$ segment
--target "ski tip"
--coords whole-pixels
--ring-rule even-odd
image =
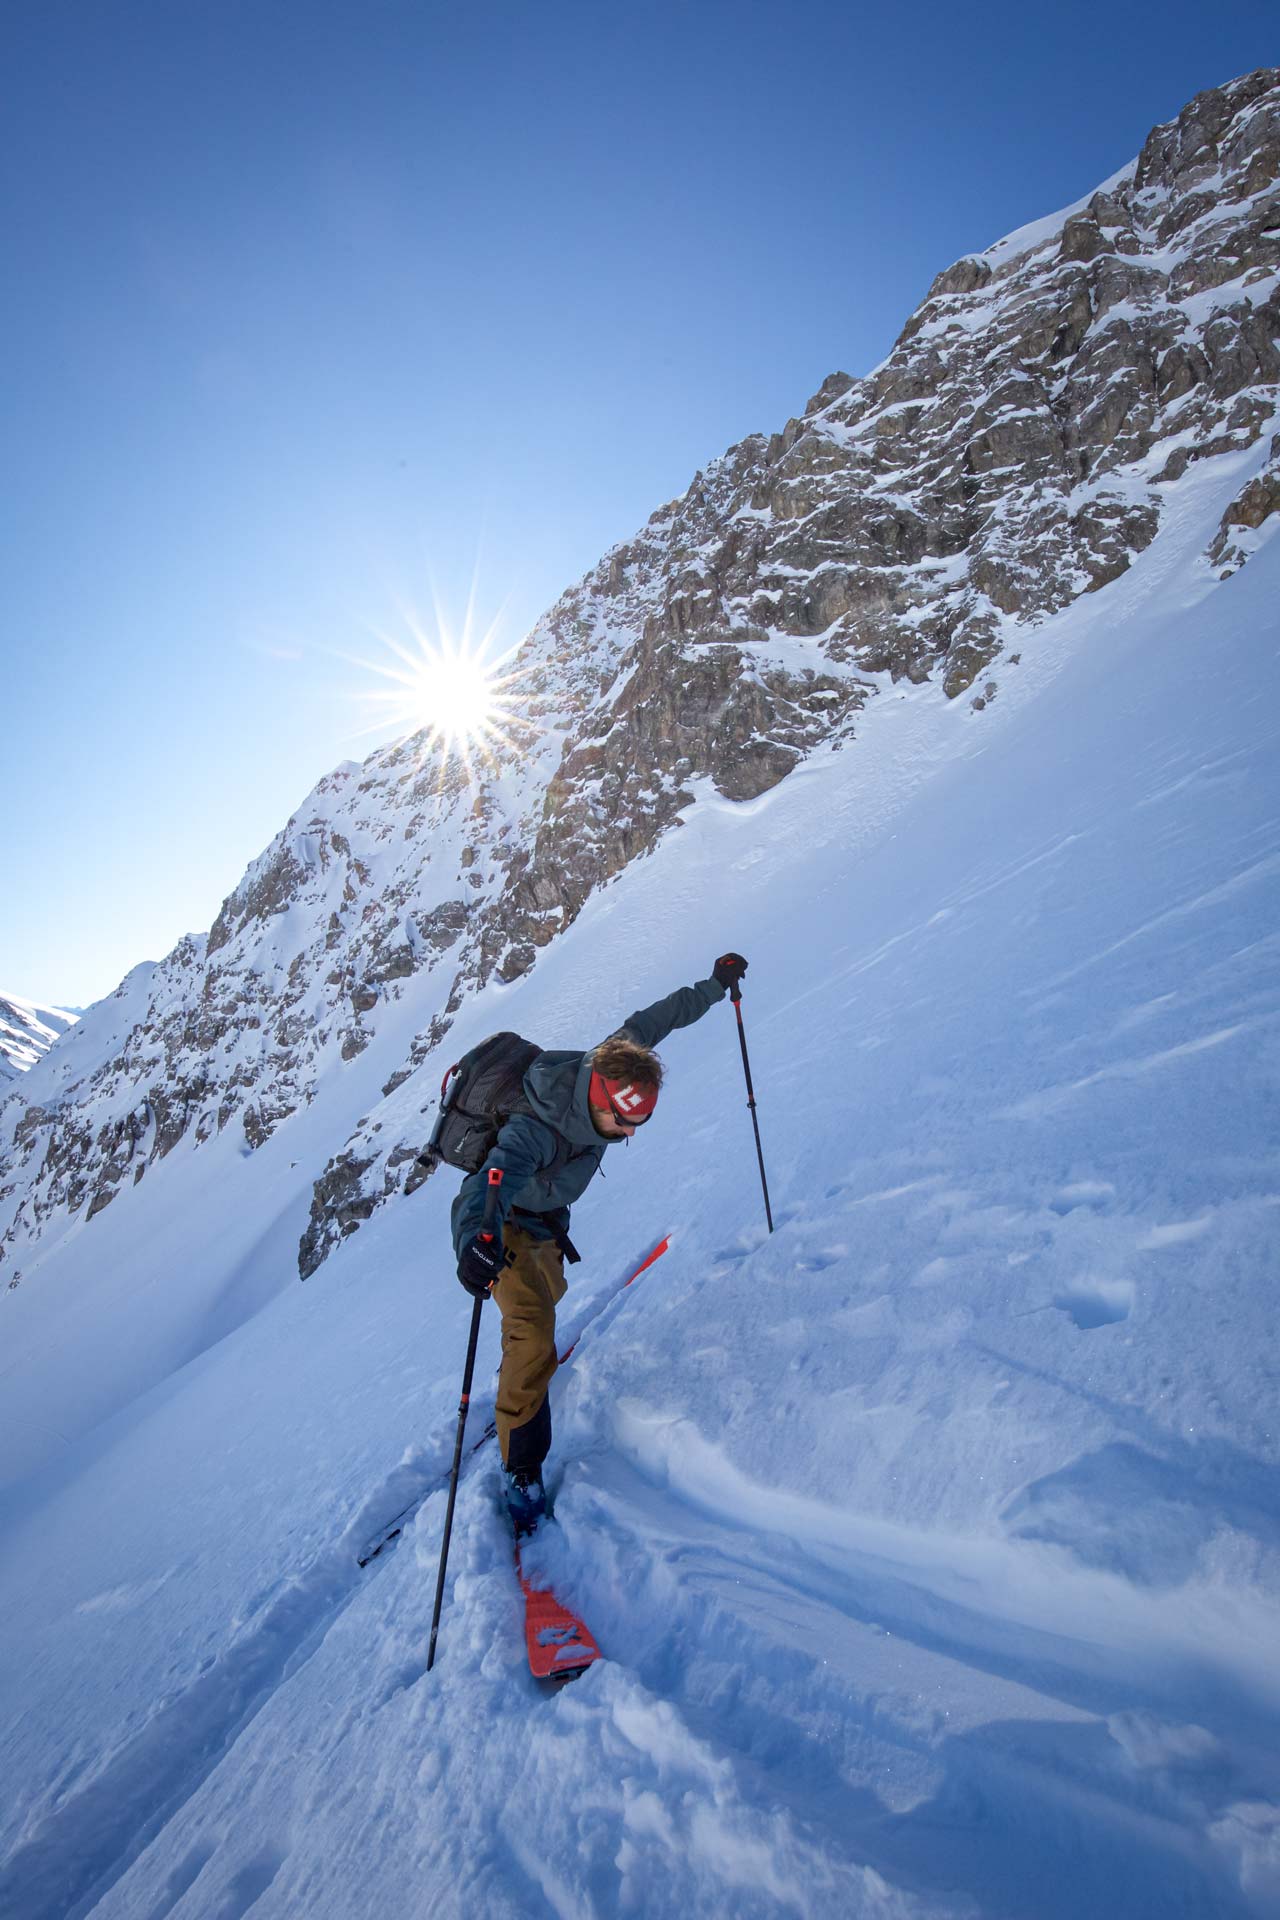
[[[357,1565],[361,1568],[367,1567],[381,1554],[399,1539],[403,1530],[401,1526],[397,1525],[373,1541],[367,1544],[357,1559]]]
[[[630,1274],[624,1285],[628,1286],[655,1263],[670,1248],[672,1236],[668,1235],[658,1242],[652,1250]]]
[[[604,1657],[597,1648],[593,1650],[577,1649],[570,1656],[566,1651],[562,1657],[551,1662],[535,1659],[532,1649],[530,1653],[530,1671],[534,1678],[557,1686],[579,1677]]]
[[[596,1660],[592,1660],[559,1670],[545,1676],[534,1676],[544,1678],[544,1684],[552,1690],[557,1690],[588,1671]]]

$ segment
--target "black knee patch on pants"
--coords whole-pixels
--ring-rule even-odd
[[[548,1398],[544,1397],[538,1412],[522,1426],[512,1429],[509,1437],[506,1464],[508,1471],[531,1471],[540,1468],[551,1446],[552,1425]]]

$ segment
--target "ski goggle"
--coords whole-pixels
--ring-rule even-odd
[[[637,1086],[629,1082],[606,1079],[596,1071],[590,1077],[588,1097],[590,1104],[607,1109],[619,1123],[631,1128],[639,1128],[651,1118],[657,1101],[658,1089],[650,1086]]]

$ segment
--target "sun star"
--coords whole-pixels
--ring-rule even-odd
[[[453,638],[443,620],[438,620],[436,636],[428,638],[415,621],[410,621],[412,645],[381,632],[378,636],[395,661],[362,660],[355,663],[389,684],[358,696],[378,714],[368,732],[394,731],[398,738],[421,737],[423,759],[438,750],[442,780],[451,758],[461,760],[470,772],[473,753],[486,758],[513,744],[512,733],[529,725],[513,708],[512,690],[517,674],[500,672],[489,660],[493,629],[473,641],[469,614],[461,640]]]
[[[481,742],[495,729],[500,701],[494,675],[481,658],[444,640],[436,645],[424,645],[419,661],[404,674],[398,676],[404,692],[392,696],[397,705],[397,718],[403,718],[406,732],[423,732],[447,746],[456,745],[465,751],[470,745]]]

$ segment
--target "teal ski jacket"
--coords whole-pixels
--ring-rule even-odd
[[[453,1203],[451,1220],[455,1249],[459,1255],[483,1224],[490,1168],[500,1168],[505,1178],[499,1190],[498,1216],[503,1222],[515,1209],[519,1225],[537,1238],[557,1239],[568,1233],[569,1207],[579,1198],[599,1168],[607,1147],[616,1143],[598,1134],[590,1115],[587,1095],[595,1050],[542,1052],[524,1076],[524,1092],[532,1112],[513,1115],[504,1125],[483,1167],[464,1181]],[[726,990],[710,977],[690,987],[680,988],[647,1008],[632,1013],[617,1032],[647,1048],[657,1047],[673,1030],[693,1024],[725,997]]]

